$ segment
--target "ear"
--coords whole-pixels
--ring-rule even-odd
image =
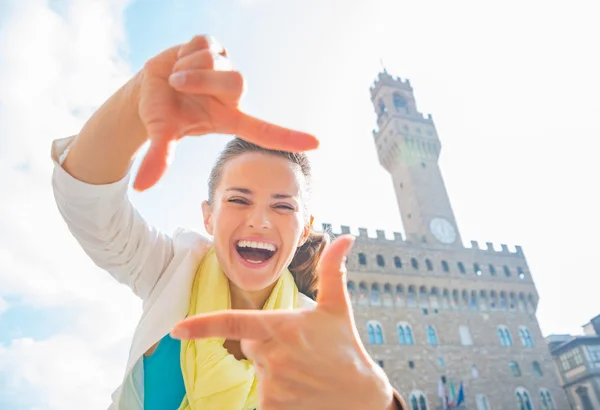
[[[204,226],[207,233],[212,236],[214,235],[214,229],[212,219],[212,211],[209,203],[206,200],[202,202],[202,207]]]
[[[310,233],[312,229],[312,226],[314,219],[312,215],[310,218],[310,223],[306,225],[304,225],[303,231],[301,235],[299,240],[298,247],[300,247],[304,245],[310,235]]]

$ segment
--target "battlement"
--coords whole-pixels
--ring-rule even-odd
[[[382,245],[386,246],[395,245],[419,245],[405,239],[400,232],[387,232],[383,230],[375,230],[375,235],[370,235],[369,229],[361,227],[357,228],[358,234],[352,233],[350,226],[342,225],[339,230],[334,230],[331,224],[327,223],[322,223],[322,231],[328,231],[335,236],[345,234],[353,234],[359,242],[368,243],[374,245]],[[523,251],[521,246],[517,245],[512,249],[506,244],[500,244],[498,249],[493,242],[485,242],[485,247],[481,248],[478,241],[470,241],[470,247],[465,246],[465,249],[490,254],[523,256]]]
[[[412,87],[409,79],[406,79],[388,74],[386,70],[379,73],[376,79],[370,87],[371,95],[373,99],[381,87],[386,86],[391,86],[397,88],[401,88],[412,92]]]

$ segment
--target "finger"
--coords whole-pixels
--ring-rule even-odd
[[[190,41],[180,46],[178,53],[178,57],[183,57],[195,51],[206,49],[210,49],[217,53],[224,55],[225,50],[221,45],[214,37],[205,35],[198,35],[193,37]]]
[[[170,85],[179,92],[191,94],[209,95],[221,98],[240,98],[243,93],[244,87],[244,80],[242,74],[236,71],[217,71],[206,69],[193,69],[174,72],[170,75],[169,80]]]
[[[275,334],[279,326],[298,313],[286,311],[258,311],[236,310],[230,310],[199,315],[188,318],[176,325],[171,334],[174,338],[183,339],[198,339],[212,337],[216,337],[234,340],[250,339],[253,340],[267,340]]]
[[[302,152],[318,148],[319,144],[319,140],[313,135],[303,132],[293,130],[269,123],[241,112],[239,112],[239,116],[233,133],[243,139],[256,144],[262,147],[273,150],[279,150],[291,152]]]
[[[318,307],[335,313],[347,314],[351,309],[344,276],[346,275],[345,258],[349,252],[354,242],[354,237],[351,235],[344,235],[339,237],[325,249],[318,264],[317,271],[319,278],[319,284],[317,296],[317,303]]]
[[[231,70],[231,63],[227,58],[209,49],[205,49],[201,50],[195,51],[179,59],[173,67],[173,72],[197,69],[220,70],[220,71]]]
[[[152,139],[151,144],[139,167],[133,186],[134,190],[141,192],[146,190],[155,185],[164,174],[173,156],[175,147],[175,141],[164,137]]]

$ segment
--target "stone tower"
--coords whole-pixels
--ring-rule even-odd
[[[391,174],[407,239],[414,242],[433,243],[453,247],[461,247],[462,243],[453,212],[438,163],[441,146],[431,115],[423,116],[417,109],[414,93],[409,80],[394,78],[384,71],[371,89],[371,96],[377,115],[378,128],[373,133],[380,164]]]
[[[348,258],[348,288],[360,337],[371,355],[383,368],[393,384],[405,397],[411,410],[433,410],[442,408],[442,399],[437,395],[440,384],[446,394],[453,388],[457,396],[462,382],[465,399],[460,409],[477,410],[569,410],[564,392],[560,387],[550,354],[535,316],[538,296],[523,250],[517,245],[513,250],[503,244],[497,247],[488,241],[484,248],[472,240],[469,247],[463,245],[438,164],[440,144],[432,118],[418,113],[410,81],[392,77],[383,71],[371,88],[371,97],[376,109],[378,128],[373,133],[380,163],[391,175],[407,237],[395,232],[389,236],[379,229],[372,237],[365,228],[360,228],[352,253]],[[350,227],[342,225],[340,233],[350,233]],[[323,229],[332,230],[327,223]]]

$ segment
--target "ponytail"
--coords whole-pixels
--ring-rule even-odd
[[[315,301],[318,287],[318,278],[316,270],[317,265],[324,249],[330,243],[331,239],[329,232],[317,232],[311,231],[306,241],[302,246],[298,248],[288,268],[292,274],[299,291]]]

